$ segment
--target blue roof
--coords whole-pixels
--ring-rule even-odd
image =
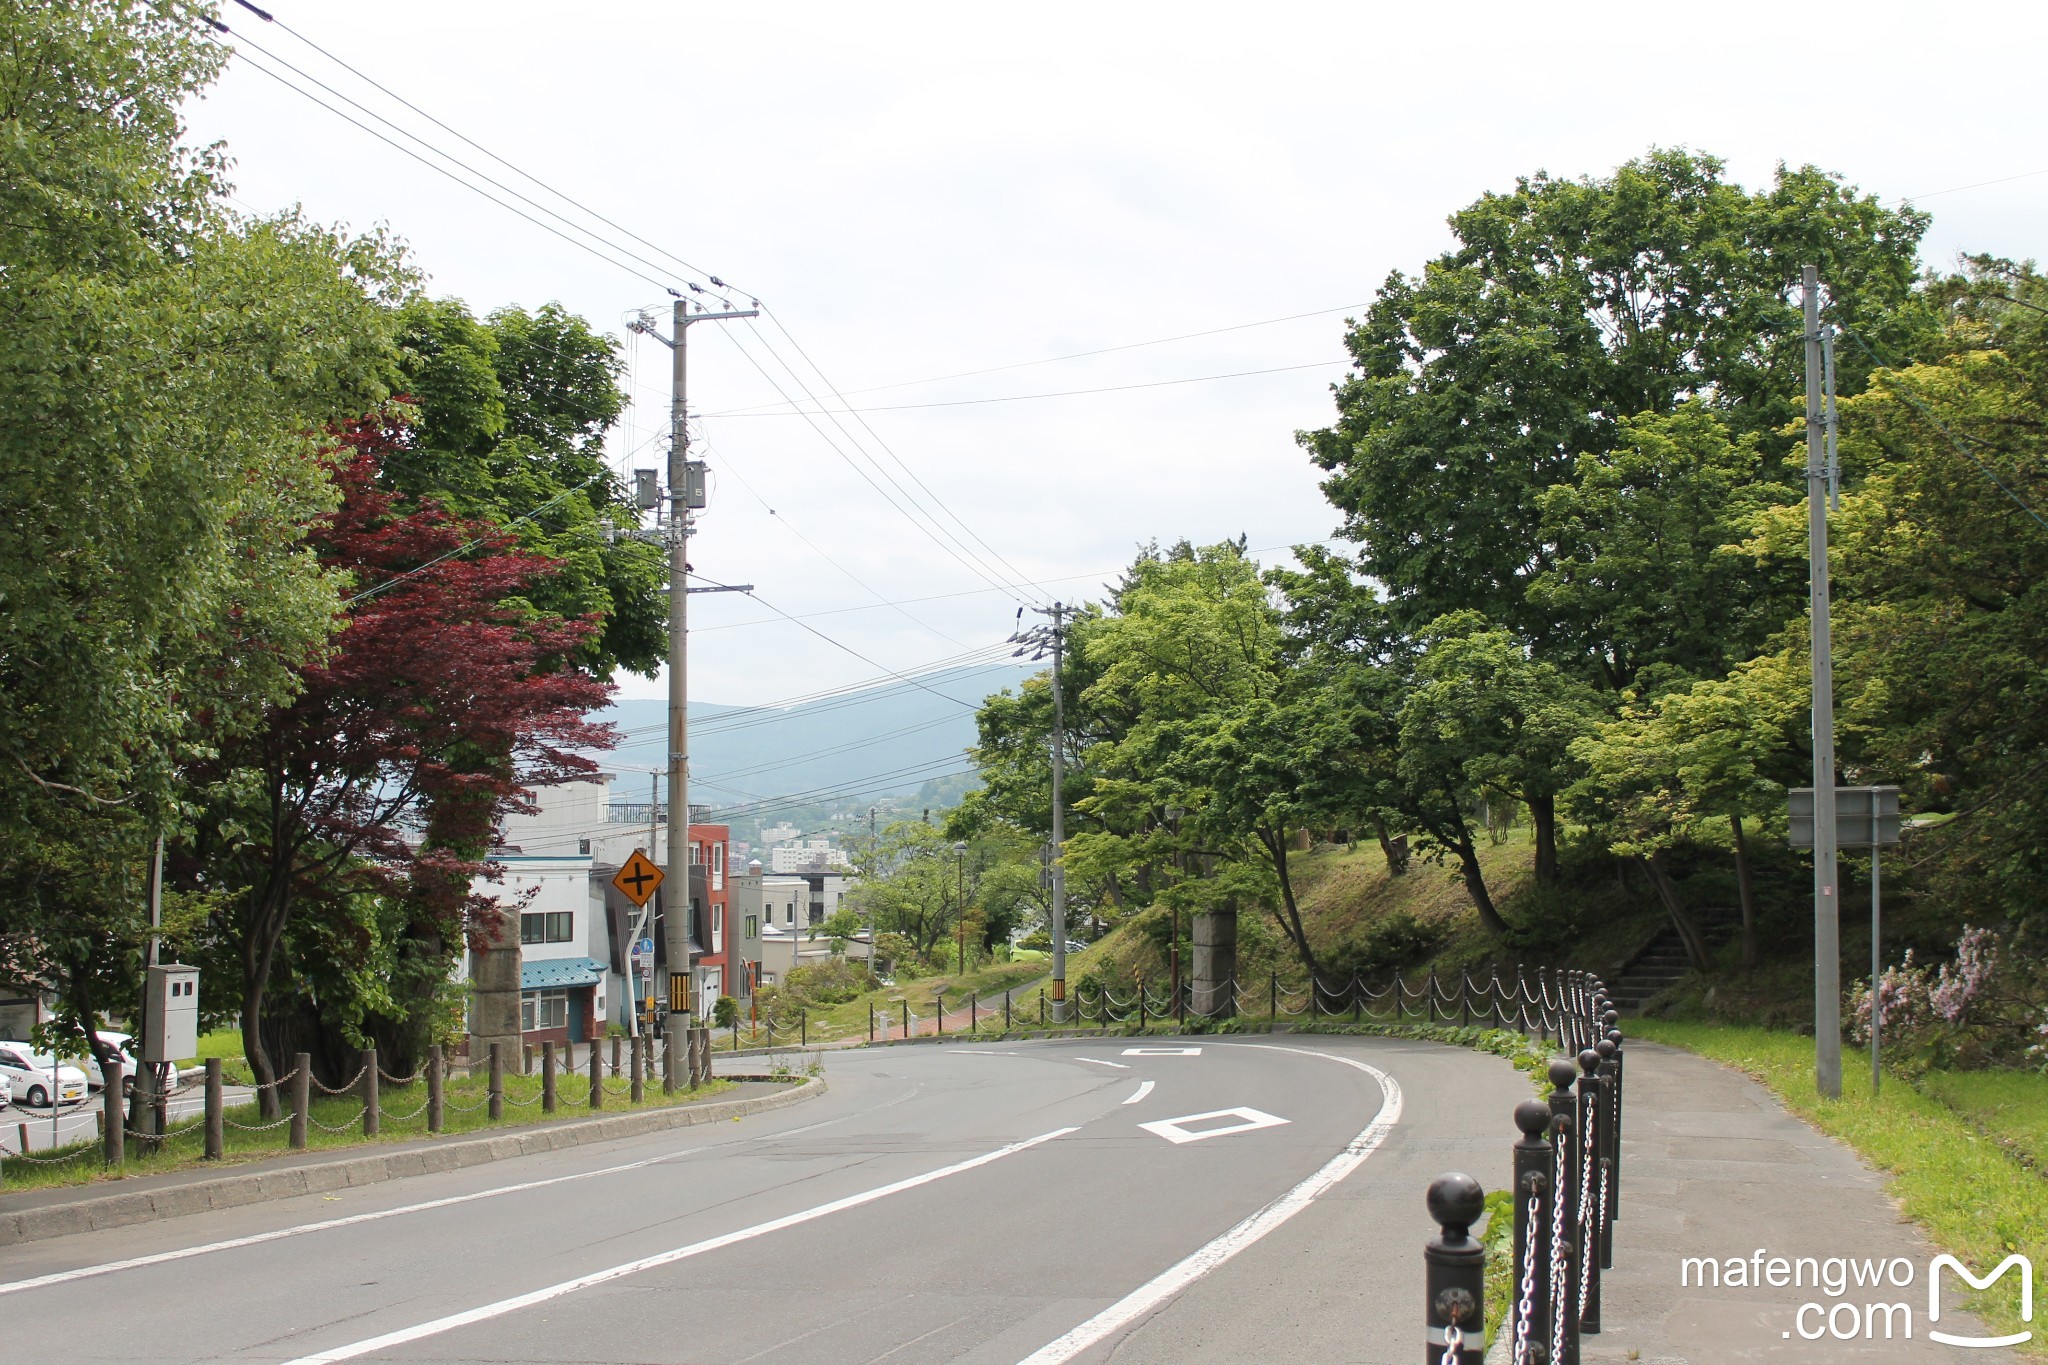
[[[591,986],[600,984],[607,969],[603,961],[587,958],[548,959],[521,963],[521,990],[528,990]]]

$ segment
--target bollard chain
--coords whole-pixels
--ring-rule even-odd
[[[1559,1127],[1554,1130],[1554,1159],[1551,1254],[1551,1352],[1553,1361],[1562,1362],[1565,1358],[1569,1304],[1569,1273],[1570,1241],[1567,1235],[1567,1208],[1563,1195],[1568,1186],[1570,1159],[1567,1151],[1570,1134],[1567,1128]]]
[[[1532,1349],[1539,1354],[1542,1346],[1529,1340],[1534,1317],[1537,1276],[1536,1262],[1541,1230],[1541,1175],[1532,1174],[1527,1209],[1525,1243],[1523,1251],[1523,1271],[1515,1310],[1515,1326],[1512,1365],[1537,1365]]]

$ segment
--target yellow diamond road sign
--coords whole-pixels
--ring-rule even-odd
[[[640,850],[636,849],[613,878],[613,885],[631,900],[636,907],[643,907],[664,880],[664,873]]]

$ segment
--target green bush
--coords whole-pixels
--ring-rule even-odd
[[[798,967],[787,973],[782,984],[784,996],[790,1004],[827,1005],[843,1003],[857,998],[866,988],[866,972],[864,964],[856,964],[843,958],[834,958],[826,961]]]
[[[713,1006],[713,1025],[721,1029],[730,1029],[737,1024],[739,1016],[738,1004],[734,997],[727,995],[720,995]]]

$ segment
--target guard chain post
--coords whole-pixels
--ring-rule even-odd
[[[1450,1172],[1437,1178],[1429,1187],[1425,1202],[1440,1231],[1424,1248],[1426,1316],[1425,1365],[1481,1365],[1484,1340],[1484,1247],[1468,1233],[1484,1211],[1484,1190],[1472,1176]]]
[[[1552,1365],[1579,1365],[1579,1336],[1577,1314],[1571,1310],[1576,1298],[1579,1270],[1575,1241],[1577,1222],[1576,1102],[1571,1090],[1577,1068],[1561,1057],[1549,1063],[1548,1076],[1553,1088],[1549,1098],[1553,1159],[1551,1220],[1550,1336]]]
[[[1577,1187],[1579,1215],[1577,1239],[1580,1255],[1580,1277],[1576,1301],[1579,1331],[1587,1336],[1600,1333],[1600,1281],[1604,1194],[1600,1186],[1604,1172],[1601,1086],[1598,1074],[1599,1054],[1588,1047],[1579,1055],[1578,1112],[1581,1134]]]
[[[1538,1359],[1548,1359],[1545,1347],[1550,1313],[1550,1207],[1554,1157],[1547,1135],[1553,1117],[1547,1102],[1533,1097],[1517,1105],[1512,1116],[1521,1136],[1513,1148],[1517,1224],[1514,1242],[1516,1258],[1513,1279],[1518,1288],[1513,1320],[1514,1340],[1513,1365],[1535,1365]]]

